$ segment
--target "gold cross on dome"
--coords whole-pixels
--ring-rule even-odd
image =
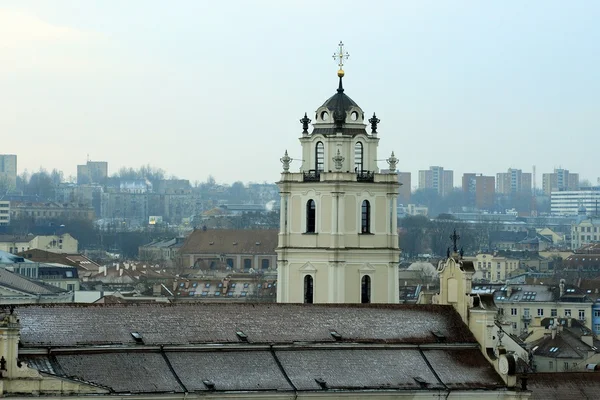
[[[338,46],[339,48],[337,52],[333,54],[333,59],[337,61],[338,62],[338,66],[340,71],[343,71],[344,61],[348,59],[349,55],[348,51],[344,52],[344,45],[342,41],[341,40]]]

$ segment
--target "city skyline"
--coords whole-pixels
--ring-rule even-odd
[[[418,170],[441,164],[459,177],[470,171],[490,176],[513,167],[528,172],[537,165],[537,187],[541,187],[541,174],[561,165],[593,183],[600,174],[590,162],[600,121],[596,111],[600,80],[596,74],[599,58],[595,49],[600,31],[593,24],[600,14],[600,5],[590,1],[565,6],[561,1],[493,4],[472,3],[465,10],[455,4],[380,2],[375,15],[360,12],[360,2],[342,9],[336,4],[296,2],[223,5],[181,1],[176,8],[157,2],[86,2],[1,1],[0,6],[0,84],[3,88],[1,131],[21,140],[4,141],[1,153],[19,155],[19,170],[36,171],[41,165],[53,166],[71,176],[86,159],[108,161],[112,174],[121,166],[155,165],[176,176],[203,182],[210,173],[220,182],[277,182],[281,168],[279,159],[287,148],[295,159],[302,128],[298,120],[306,111],[309,116],[337,89],[336,64],[330,59],[338,41],[343,39],[350,54],[344,81],[346,93],[370,115],[375,111],[381,120],[379,154],[397,154],[399,170],[411,172],[415,183]],[[568,142],[578,151],[566,151]],[[23,147],[22,140],[36,145]]]

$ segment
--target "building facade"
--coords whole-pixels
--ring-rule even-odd
[[[599,215],[600,211],[600,187],[587,187],[580,190],[572,191],[559,191],[551,192],[551,214],[555,215],[570,216],[581,214],[581,213],[589,215]]]
[[[462,180],[462,187],[467,205],[477,207],[475,208],[486,210],[493,208],[495,199],[495,178],[492,176],[483,176],[482,174],[468,173],[464,173]]]
[[[427,170],[419,170],[419,180],[418,185],[419,189],[435,189],[439,195],[444,196],[450,193],[453,188],[453,171],[449,170],[444,170],[444,168],[439,166],[432,166]]]
[[[489,253],[480,253],[473,257],[465,257],[465,260],[473,262],[476,272],[473,279],[481,280],[493,283],[504,282],[510,275],[512,273],[520,268],[520,260],[515,258],[507,257]]]
[[[281,197],[280,230],[277,250],[278,270],[277,301],[285,303],[399,303],[398,270],[399,255],[396,208],[399,184],[395,168],[398,160],[392,155],[389,160],[389,174],[380,173],[376,162],[379,139],[377,129],[379,121],[375,115],[370,119],[371,129],[367,132],[363,110],[345,94],[342,82],[344,72],[340,70],[338,91],[317,109],[312,130],[309,134],[310,119],[306,116],[301,120],[303,131],[300,140],[302,148],[302,164],[298,173],[289,172],[290,158],[286,155],[282,158],[283,172],[278,183]]]
[[[82,165],[77,165],[77,184],[104,184],[108,176],[108,163],[104,161],[87,161],[87,163]]]
[[[510,168],[506,173],[498,173],[496,177],[496,184],[497,186],[496,191],[501,194],[507,195],[518,194],[531,195],[532,191],[532,174],[523,172],[521,169],[514,169]]]
[[[4,201],[0,200],[0,226],[6,226],[10,225],[10,201]]]
[[[579,190],[579,174],[575,173],[571,173],[565,169],[555,169],[553,173],[544,173],[542,176],[542,186],[545,194],[549,195],[553,192],[562,191],[575,191]]]
[[[8,185],[8,189],[16,189],[17,167],[17,155],[12,155],[0,154],[0,182],[5,181]]]

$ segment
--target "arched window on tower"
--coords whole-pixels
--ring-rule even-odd
[[[324,146],[322,142],[318,142],[316,143],[315,164],[315,170],[318,171],[324,171]]]
[[[306,207],[306,232],[309,233],[313,233],[315,232],[316,224],[316,208],[315,201],[311,199],[307,202]]]
[[[354,155],[355,153],[355,172],[361,172],[363,169],[363,145],[360,141],[355,144]]]
[[[371,210],[370,203],[367,199],[362,202],[361,215],[361,233],[365,234],[366,233],[371,233],[370,230]]]
[[[371,301],[371,277],[368,275],[364,275],[361,280],[361,303],[365,304],[366,303],[370,303]]]
[[[313,302],[313,277],[310,275],[306,275],[304,279],[304,303],[312,304]]]

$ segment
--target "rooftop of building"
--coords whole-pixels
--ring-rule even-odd
[[[275,249],[278,243],[278,230],[260,230],[208,229],[195,229],[188,237],[183,245],[180,249],[180,254],[213,253],[238,254],[275,254]]]
[[[328,389],[341,392],[385,390],[505,390],[506,386],[480,352],[475,339],[452,306],[245,304],[141,304],[18,306],[15,311],[22,325],[20,359],[32,367],[49,374],[90,383],[106,389],[110,394],[208,392],[318,391]]]
[[[5,268],[0,268],[0,287],[3,287],[7,289],[15,295],[22,293],[35,296],[42,295],[49,295],[66,292],[65,290],[55,286],[47,284],[41,281],[23,276],[17,273],[10,271]],[[4,295],[10,297],[8,293]]]

